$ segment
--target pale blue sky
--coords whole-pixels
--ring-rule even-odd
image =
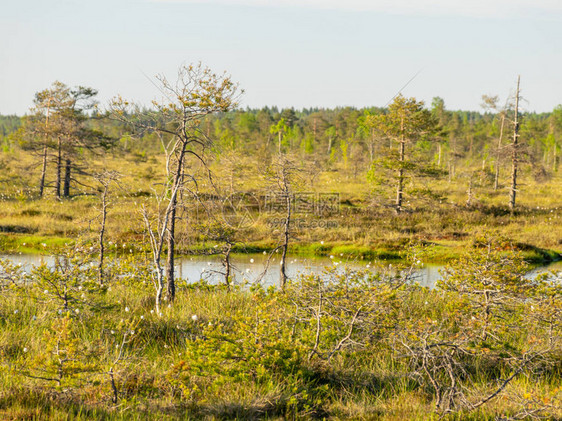
[[[430,102],[433,96],[442,96],[448,109],[478,110],[481,94],[498,94],[505,100],[520,73],[526,110],[548,111],[562,102],[562,1],[558,0],[191,0],[1,0],[0,19],[0,114],[23,114],[31,106],[34,93],[49,86],[54,80],[98,88],[102,105],[116,94],[147,104],[159,94],[146,77],[162,73],[172,79],[179,64],[201,61],[217,71],[227,70],[246,91],[241,106],[259,107],[266,105],[285,107],[383,106],[415,73],[422,71],[402,93]]]

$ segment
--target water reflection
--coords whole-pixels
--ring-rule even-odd
[[[259,282],[264,286],[278,285],[280,277],[279,270],[280,257],[276,254],[272,257],[267,265],[267,256],[263,255],[237,254],[232,256],[232,276],[237,283],[248,282],[252,283]],[[224,269],[220,256],[189,256],[176,258],[176,275],[181,282],[193,283],[203,279],[211,283],[219,283],[224,282]],[[334,258],[290,256],[287,262],[287,271],[289,278],[295,279],[301,274],[320,274],[327,268],[336,267],[337,271],[350,270],[371,270],[373,262],[359,260],[346,260],[342,257]],[[29,271],[33,265],[38,265],[44,263],[50,266],[54,265],[55,257],[47,255],[0,255],[0,257],[21,265],[25,271]],[[434,287],[436,282],[441,278],[440,270],[444,265],[428,264],[416,269],[416,280],[423,286]],[[562,270],[562,262],[558,262],[533,269],[528,276],[532,277],[548,271]]]

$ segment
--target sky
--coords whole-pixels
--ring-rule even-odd
[[[146,105],[160,94],[154,85],[157,73],[173,79],[180,65],[201,62],[217,72],[227,71],[245,92],[241,99],[241,107],[276,106],[302,108],[348,106],[358,107],[385,106],[401,88],[404,95],[431,103],[433,97],[443,97],[447,109],[480,110],[482,94],[498,95],[503,102],[512,92],[520,74],[524,111],[549,112],[562,101],[562,0],[188,0],[0,0],[0,114],[24,114],[32,107],[34,93],[48,87],[57,79],[71,86],[88,86],[98,89],[101,109],[115,94]]]

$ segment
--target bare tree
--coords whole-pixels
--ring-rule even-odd
[[[100,221],[100,225],[98,241],[99,252],[98,263],[98,282],[102,287],[104,283],[104,266],[105,248],[104,239],[106,231],[107,214],[109,205],[108,198],[110,185],[119,179],[120,175],[114,171],[104,171],[93,176],[100,184],[102,188],[101,195]]]
[[[288,278],[286,270],[286,262],[291,234],[292,209],[295,190],[301,182],[300,177],[300,169],[295,160],[284,154],[280,154],[269,169],[267,176],[270,182],[271,189],[270,196],[275,201],[276,209],[284,213],[282,220],[282,235],[280,243],[274,250],[274,253],[281,249],[282,253],[280,264],[280,285],[283,290]]]
[[[511,212],[513,213],[515,209],[517,186],[517,176],[519,155],[518,151],[519,147],[519,110],[520,88],[520,77],[518,75],[516,92],[515,96],[514,125],[513,139],[512,148],[512,164],[511,183],[510,192],[509,207]]]
[[[166,160],[166,169],[168,175],[161,198],[167,202],[163,213],[159,215],[159,228],[156,232],[152,231],[150,221],[146,209],[143,210],[143,216],[150,234],[154,260],[158,274],[157,307],[162,295],[164,276],[161,269],[161,256],[164,240],[167,244],[166,275],[168,300],[173,301],[175,297],[174,264],[175,236],[178,200],[187,180],[196,183],[195,175],[187,167],[188,156],[193,158],[207,168],[205,153],[211,145],[211,141],[201,127],[202,120],[210,114],[227,111],[236,107],[239,93],[237,84],[233,83],[227,74],[216,75],[209,68],[199,65],[180,66],[175,83],[162,76],[157,76],[156,86],[162,95],[162,100],[152,102],[153,107],[149,110],[142,110],[140,106],[132,104],[120,97],[113,99],[110,108],[113,116],[138,130],[158,133],[162,139],[167,139]]]
[[[499,96],[493,96],[483,95],[482,97],[483,101],[482,108],[493,110],[498,113],[500,120],[500,129],[496,147],[495,156],[495,163],[494,186],[494,191],[497,191],[499,184],[499,179],[501,160],[501,156],[502,146],[506,116],[506,108],[499,109],[498,104]]]

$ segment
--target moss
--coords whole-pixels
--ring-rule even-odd
[[[331,242],[327,243],[311,242],[291,242],[289,248],[289,252],[294,255],[323,257],[331,255],[346,257],[350,259],[373,260],[401,260],[405,258],[404,250],[408,248],[405,238],[394,241],[385,241],[368,246],[351,244],[344,242]],[[20,252],[26,254],[31,254],[54,251],[74,242],[72,239],[65,237],[13,234],[0,235],[0,251],[7,253]],[[418,241],[422,254],[422,260],[427,263],[446,263],[459,258],[470,249],[470,242],[466,240],[441,240],[437,242]],[[558,261],[562,259],[562,255],[557,251],[538,247],[524,243],[516,243],[516,249],[522,252],[526,262],[533,264],[540,264]],[[243,254],[269,253],[276,248],[277,244],[267,241],[257,241],[253,242],[237,243],[231,252]],[[198,242],[186,248],[178,248],[178,255],[204,255],[217,254],[216,242]],[[137,243],[129,248],[133,248],[133,253],[144,253],[150,251],[147,246]],[[108,247],[108,252],[112,252],[115,247]]]
[[[0,250],[3,252],[18,252],[31,254],[40,252],[57,250],[63,247],[67,244],[72,244],[74,240],[64,237],[43,236],[33,235],[25,235],[8,234],[4,235],[0,235]]]
[[[536,247],[531,250],[525,251],[522,253],[524,258],[528,263],[535,264],[548,263],[558,261],[562,258],[561,254],[555,251],[546,249],[536,248]]]

